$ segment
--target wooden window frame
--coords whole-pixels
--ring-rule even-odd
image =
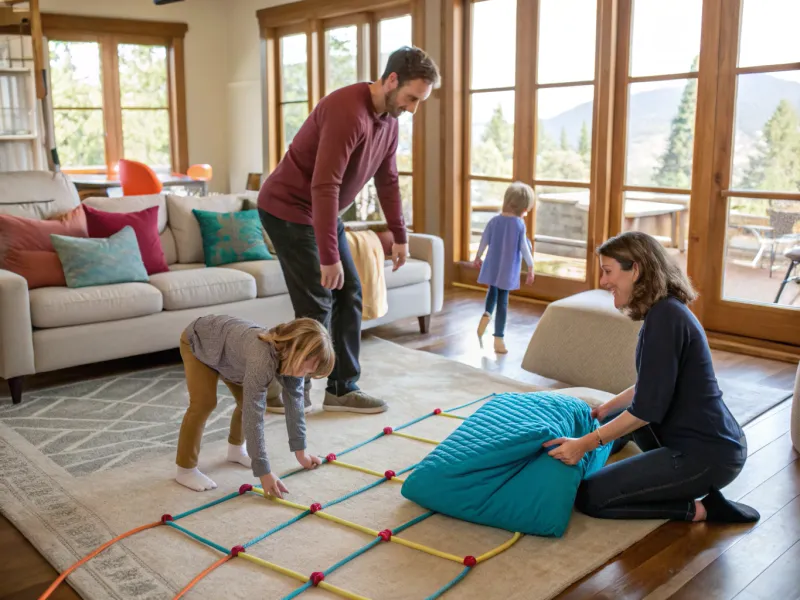
[[[100,44],[103,91],[103,105],[106,163],[106,169],[63,169],[68,173],[110,173],[123,154],[122,114],[120,99],[118,60],[116,45],[122,43],[164,46],[167,51],[167,99],[170,128],[170,159],[172,171],[185,174],[189,167],[188,152],[188,131],[186,117],[185,60],[184,38],[189,26],[183,23],[132,20],[42,13],[43,35],[50,41],[92,41]]]
[[[538,56],[539,0],[517,0],[516,75],[514,86],[479,92],[513,90],[515,94],[514,170],[512,178],[472,176],[470,172],[470,98],[473,93],[470,86],[471,64],[471,5],[485,0],[447,0],[445,14],[445,58],[444,99],[441,116],[445,130],[445,147],[443,153],[444,202],[441,234],[453,266],[448,268],[448,280],[470,287],[477,287],[478,270],[469,262],[470,180],[503,181],[520,180],[532,186],[549,185],[589,189],[590,205],[586,255],[586,278],[582,281],[538,274],[532,286],[521,286],[514,295],[550,301],[596,287],[599,276],[593,249],[608,231],[608,192],[610,184],[610,152],[613,118],[613,89],[608,79],[614,72],[613,51],[616,38],[617,0],[596,0],[595,75],[593,80],[539,84],[537,80]],[[588,182],[553,181],[536,178],[535,171],[537,149],[535,128],[538,90],[592,84],[594,88],[592,119],[592,155]],[[526,224],[531,239],[535,230],[535,211],[529,211]]]
[[[424,0],[341,0],[334,2],[327,0],[308,0],[264,9],[257,11],[265,59],[265,150],[264,165],[267,172],[274,170],[281,157],[283,128],[280,111],[280,39],[287,31],[302,32],[307,35],[309,114],[324,93],[325,77],[325,30],[354,24],[359,27],[359,41],[367,40],[367,52],[359,63],[359,73],[374,81],[379,76],[377,63],[379,55],[378,24],[381,20],[407,15],[412,17],[412,43],[421,47],[425,32],[424,11]],[[413,118],[412,171],[399,171],[399,176],[412,176],[413,231],[424,232],[426,222],[424,133],[425,135],[426,104],[422,103]]]

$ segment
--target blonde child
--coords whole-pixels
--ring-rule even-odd
[[[176,459],[178,483],[198,492],[215,488],[216,484],[197,469],[198,455],[206,421],[216,407],[218,378],[222,377],[237,403],[230,422],[228,460],[251,468],[254,476],[260,479],[264,491],[279,497],[288,490],[271,470],[264,441],[264,422],[268,387],[275,379],[282,385],[290,450],[305,469],[312,469],[321,463],[321,459],[306,452],[304,393],[304,377],[309,376],[316,378],[327,377],[333,369],[335,360],[333,345],[327,330],[315,320],[307,318],[297,319],[268,330],[253,322],[225,315],[207,315],[194,320],[181,334],[180,347],[189,393],[189,405],[181,426]]]
[[[518,289],[520,285],[521,261],[523,257],[528,267],[527,286],[534,282],[534,264],[523,218],[534,207],[534,193],[532,187],[520,182],[514,182],[507,189],[504,195],[502,213],[492,218],[484,230],[474,264],[480,271],[478,282],[489,286],[486,298],[485,309],[478,326],[478,336],[481,341],[496,306],[497,312],[494,336],[494,349],[497,354],[507,354],[504,338],[509,291]],[[482,261],[482,256],[488,245],[486,261]]]

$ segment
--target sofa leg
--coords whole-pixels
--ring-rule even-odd
[[[18,376],[7,379],[13,405],[21,403],[22,397],[24,376]]]
[[[430,329],[431,315],[426,315],[418,317],[419,325],[420,330],[421,334],[427,334]]]

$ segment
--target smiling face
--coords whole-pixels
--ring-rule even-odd
[[[424,101],[430,96],[432,89],[432,84],[423,79],[415,79],[406,82],[400,87],[396,73],[391,73],[384,83],[385,98],[387,112],[394,118],[399,118],[403,113],[408,112],[414,115],[420,103]]]
[[[635,262],[629,270],[623,269],[622,265],[615,259],[601,255],[599,258],[601,270],[600,286],[612,293],[614,300],[614,304],[617,309],[621,309],[627,306],[631,299],[634,285],[638,277],[639,271],[638,266]]]

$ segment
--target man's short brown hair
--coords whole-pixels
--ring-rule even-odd
[[[397,75],[399,88],[409,81],[421,79],[435,87],[439,85],[440,75],[438,67],[431,57],[422,49],[415,47],[404,46],[394,51],[389,57],[386,67],[381,78],[384,82],[393,72]]]

